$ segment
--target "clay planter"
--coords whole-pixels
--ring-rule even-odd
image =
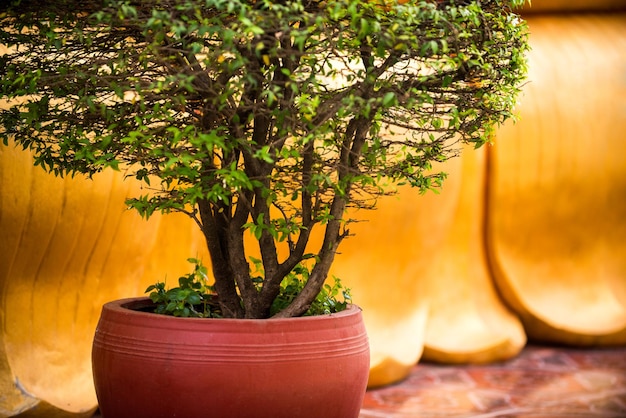
[[[95,386],[101,412],[104,418],[170,417],[193,418],[217,417],[222,418],[358,418],[367,382],[369,366],[369,346],[360,308],[353,306],[338,314],[298,318],[257,320],[178,318],[145,312],[152,302],[145,297],[114,301],[104,305],[94,339],[92,355]]]

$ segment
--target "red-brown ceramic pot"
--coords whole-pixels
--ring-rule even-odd
[[[114,301],[104,305],[95,335],[92,354],[94,378],[100,409],[104,418],[176,417],[187,418],[357,418],[366,388],[369,368],[369,345],[360,309],[355,306],[336,314],[298,318],[261,320],[178,318],[141,311],[152,303],[147,297]]]

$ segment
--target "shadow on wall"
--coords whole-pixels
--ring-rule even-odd
[[[519,107],[521,121],[504,126],[497,134],[495,145],[450,162],[446,169],[450,174],[441,194],[417,195],[414,191],[402,190],[398,198],[383,199],[378,210],[367,214],[369,220],[353,227],[360,240],[345,242],[332,273],[341,277],[364,310],[372,345],[371,387],[401,380],[420,358],[452,363],[497,361],[517,355],[528,338],[583,346],[626,344],[626,222],[626,169],[623,133],[626,129],[626,55],[626,11],[610,14],[577,13],[541,15],[543,11],[621,6],[622,1],[535,1],[529,19],[531,32],[530,79]],[[135,187],[113,174],[103,174],[93,184],[77,179],[57,179],[32,168],[28,153],[0,146],[0,320],[0,416],[78,417],[91,415],[96,406],[89,356],[91,341],[101,304],[108,300],[142,294],[146,285],[161,277],[175,278],[188,269],[186,258],[202,251],[203,245],[190,220],[174,215],[145,222],[134,213],[124,211],[124,199]]]

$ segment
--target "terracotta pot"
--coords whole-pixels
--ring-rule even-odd
[[[168,417],[197,418],[203,417],[241,418],[343,418],[358,417],[367,382],[369,366],[369,346],[360,308],[353,306],[338,314],[298,318],[258,320],[179,318],[140,311],[152,305],[148,298],[131,298],[104,304],[94,340],[92,355],[95,386],[102,415],[106,418]]]

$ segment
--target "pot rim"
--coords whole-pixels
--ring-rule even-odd
[[[154,305],[149,297],[142,296],[138,297],[123,298],[111,301],[104,304],[102,309],[111,311],[122,312],[132,311],[136,315],[147,317],[152,317],[157,316],[163,320],[184,321],[199,321],[204,322],[213,320],[221,322],[237,323],[264,322],[274,323],[298,321],[318,321],[333,318],[341,318],[361,314],[362,310],[358,305],[352,304],[348,304],[345,310],[335,313],[309,316],[305,316],[285,318],[270,318],[262,319],[240,318],[208,318],[186,317],[178,317],[153,313],[140,310]]]

